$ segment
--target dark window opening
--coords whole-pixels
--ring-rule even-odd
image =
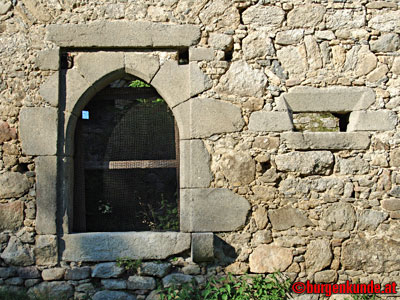
[[[333,113],[333,115],[339,119],[339,126],[340,132],[345,132],[347,131],[347,127],[349,123],[350,112],[346,113]]]
[[[139,80],[131,80],[124,84],[113,84],[99,92],[83,110],[77,124],[75,139],[75,181],[73,221],[73,231],[78,232],[135,231],[175,231],[179,230],[178,198],[178,173],[179,141],[177,128],[171,111],[165,102],[152,87]]]
[[[187,48],[185,48],[178,51],[178,64],[182,65],[189,64],[189,49]]]

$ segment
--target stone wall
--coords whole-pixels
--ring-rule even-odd
[[[269,273],[280,269],[292,279],[326,283],[352,281],[400,282],[400,126],[398,121],[400,100],[400,11],[398,1],[315,1],[253,0],[73,1],[0,0],[0,272],[0,286],[37,291],[49,289],[78,299],[88,292],[96,299],[117,299],[124,293],[131,295],[129,299],[153,299],[156,281],[167,286],[174,279],[185,283],[194,275],[199,282],[216,273]],[[80,236],[69,232],[70,184],[72,177],[69,167],[73,158],[73,123],[82,108],[96,91],[127,72],[152,84],[172,108],[180,130],[181,148],[181,233],[165,233],[165,249],[149,253],[135,246],[144,242],[159,250],[160,239],[149,234],[140,237],[134,233],[121,237],[101,235],[100,254],[108,251],[106,245],[133,245],[109,255],[93,258],[91,236]],[[125,256],[146,260],[138,276],[127,274],[113,263],[119,251]],[[189,62],[177,61],[187,49]],[[154,265],[154,259],[161,259],[164,264]]]

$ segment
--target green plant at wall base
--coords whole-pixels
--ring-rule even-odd
[[[135,88],[150,87],[150,85],[140,80],[136,80],[132,81],[129,85],[129,87]]]
[[[123,257],[121,258],[117,258],[116,261],[116,265],[123,268],[130,274],[136,274],[138,271],[138,269],[142,263],[142,261],[141,260],[137,260],[131,259],[127,257]]]
[[[289,280],[283,278],[282,274],[277,273],[266,276],[259,275],[254,277],[247,276],[235,277],[229,274],[227,277],[215,278],[211,278],[205,285],[200,286],[194,281],[188,284],[185,284],[180,287],[171,287],[159,290],[160,300],[170,300],[174,299],[181,300],[251,300],[281,300],[288,299],[290,284]]]

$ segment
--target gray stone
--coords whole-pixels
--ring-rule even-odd
[[[265,87],[267,83],[267,79],[263,72],[259,70],[254,69],[244,61],[234,61],[231,65],[228,71],[221,77],[219,85],[217,87],[217,91],[222,94],[229,94],[238,96],[251,97],[260,97],[263,95]]]
[[[24,215],[24,206],[23,202],[19,201],[15,201],[10,203],[0,204],[0,231],[9,230],[14,231],[18,229],[23,225]],[[2,177],[3,173],[0,177],[0,182]],[[0,190],[4,188],[3,185]],[[25,176],[23,178],[27,179]],[[18,174],[20,173],[15,173]]]
[[[55,235],[39,235],[36,239],[36,244],[34,250],[34,252],[36,260],[36,264],[41,265],[53,265],[57,264],[58,260],[58,256],[57,239]]]
[[[293,30],[289,30],[278,32],[275,38],[275,43],[282,45],[287,45],[296,44],[301,41],[304,35],[304,30],[302,29],[291,29]]]
[[[17,270],[18,276],[23,279],[36,279],[41,277],[40,274],[39,270],[35,266],[32,266],[28,267],[19,267]]]
[[[399,6],[395,3],[384,1],[373,1],[366,4],[366,7],[370,9],[376,9],[389,8],[393,8],[395,9]]]
[[[400,149],[393,149],[390,153],[390,166],[393,167],[400,167]],[[400,101],[399,102],[399,108],[400,106]],[[400,96],[399,99],[400,100]]]
[[[199,140],[180,140],[180,187],[183,188],[210,187],[209,186],[212,179],[212,175],[210,169],[210,156],[207,150],[204,145],[203,141]]]
[[[209,2],[206,6],[205,3],[198,3],[202,6],[197,10],[202,11],[198,15],[202,23],[211,26],[215,31],[219,30],[223,31],[236,29],[240,23],[240,15],[238,10],[232,5],[231,1],[227,0],[217,0]],[[193,9],[194,2],[189,3],[189,8],[184,14]]]
[[[307,58],[310,70],[318,70],[322,68],[322,58],[320,50],[318,44],[313,36],[309,35],[308,35],[304,37],[305,46],[307,54]]]
[[[360,110],[367,109],[371,104],[375,102],[375,94],[372,89],[361,87],[334,87],[324,88],[302,87],[296,87],[289,90],[289,93],[285,93],[283,96],[290,108],[295,112],[350,112],[354,110]]]
[[[100,81],[101,85],[93,83],[89,84],[88,82],[80,73],[77,68],[67,69],[65,76],[66,94],[66,105],[65,110],[70,113],[74,113],[76,116],[80,116],[81,111],[89,101],[96,93],[100,89],[104,88],[108,81]],[[117,74],[109,74],[112,78],[111,81],[112,81],[121,77]],[[99,69],[97,64],[96,67],[94,65],[93,67]],[[115,77],[112,76],[115,75]]]
[[[148,53],[142,52],[144,53],[138,52],[126,52],[124,56],[125,58],[125,71],[129,74],[136,76],[146,81],[146,82],[150,82],[159,69],[159,58],[156,56]]]
[[[8,13],[7,12],[12,8],[12,2],[1,2],[0,5],[0,15],[4,15]]]
[[[271,137],[263,136],[259,136],[257,137],[256,137],[253,143],[253,147],[254,147],[267,150],[273,150],[278,148],[280,143],[280,141],[279,137]]]
[[[181,210],[180,221],[181,231],[188,232],[204,232],[232,231],[236,230],[245,224],[247,214],[250,208],[248,201],[244,198],[234,193],[227,189],[214,189],[187,189],[181,190]]]
[[[197,275],[201,274],[201,270],[199,265],[191,263],[182,268],[181,270],[184,274],[189,275]]]
[[[20,133],[19,133],[22,144],[22,150],[25,155],[55,155],[57,152],[57,143],[58,121],[58,114],[57,109],[50,107],[25,107],[21,109],[19,119],[20,117]]]
[[[80,53],[74,60],[74,64],[78,69],[79,73],[83,76],[90,85],[94,84],[98,81],[103,80],[109,77],[113,78],[120,77],[125,71],[124,56],[124,52],[110,52],[100,51],[98,52],[92,52]],[[101,68],[99,68],[99,63],[101,64]],[[67,91],[71,88],[67,86],[68,90]]]
[[[27,245],[22,244],[20,240],[15,237],[11,237],[8,243],[8,245],[5,249],[0,256],[8,265],[24,266],[34,265],[34,260],[33,255],[31,251]]]
[[[335,35],[332,31],[328,30],[325,30],[321,31],[315,31],[315,36],[317,39],[324,40],[331,40],[335,39]]]
[[[191,257],[193,261],[197,263],[200,262],[208,262],[213,260],[214,258],[214,237],[213,233],[192,233],[191,253]]]
[[[272,242],[273,241],[272,236],[272,232],[269,230],[260,230],[256,232],[255,232],[251,241],[251,245],[254,247],[256,247],[262,244],[268,244]]]
[[[210,89],[212,87],[212,83],[211,79],[202,71],[201,71],[196,62],[192,62],[189,64],[190,76],[190,97],[192,97],[201,93],[206,90]]]
[[[243,24],[248,25],[259,27],[263,27],[274,28],[279,27],[284,19],[285,13],[282,9],[276,6],[269,6],[255,5],[257,6],[252,6],[244,11],[242,15]]]
[[[381,201],[382,208],[389,211],[395,211],[400,210],[400,199],[385,199]]]
[[[24,284],[24,280],[23,279],[18,277],[13,277],[15,278],[10,278],[5,280],[5,282],[7,285],[20,286]]]
[[[0,267],[0,278],[5,279],[12,277],[17,275],[17,269],[14,267]]]
[[[389,195],[390,195],[397,198],[400,198],[400,185],[396,185],[390,190]]]
[[[166,61],[161,67],[152,80],[151,83],[157,90],[162,97],[168,104],[170,108],[172,108],[190,98],[190,89],[191,89],[189,77],[189,65],[180,65],[175,61]]]
[[[0,144],[2,144],[7,141],[12,140],[17,138],[16,128],[11,128],[7,122],[0,121]]]
[[[189,47],[189,60],[192,61],[210,61],[214,60],[214,49],[210,48],[206,48],[202,47],[195,48],[191,47],[190,49]]]
[[[378,30],[384,32],[395,32],[400,33],[400,25],[398,21],[400,18],[400,10],[396,10],[398,11],[388,11],[382,12],[371,18],[368,23],[369,24],[367,25],[373,29]]]
[[[326,10],[324,6],[320,5],[304,5],[302,6],[297,6],[292,10],[288,13],[287,20],[288,26],[299,27],[303,28],[304,27],[313,27],[318,25],[322,20]]]
[[[95,288],[93,284],[91,283],[83,283],[76,286],[75,290],[76,292],[80,292],[88,294],[94,294],[95,290]]]
[[[367,75],[367,81],[370,82],[379,83],[387,80],[389,78],[385,75],[388,73],[389,69],[387,65],[381,65]]]
[[[216,163],[226,178],[232,186],[240,186],[248,184],[255,180],[255,176],[256,166],[255,161],[250,154],[244,152],[240,152],[232,150],[228,150],[225,152],[223,152],[221,156]]]
[[[171,268],[171,264],[169,263],[146,262],[145,262],[143,263],[142,263],[139,270],[141,276],[142,275],[147,275],[159,277],[163,277],[167,275]]]
[[[388,218],[389,214],[385,212],[373,210],[372,209],[368,209],[360,212],[357,216],[357,229],[362,231],[367,230],[376,230],[376,229],[382,222]]]
[[[28,179],[25,175],[17,172],[5,172],[0,175],[0,198],[8,198],[19,197],[25,194],[28,190],[30,186]],[[19,202],[15,202],[15,204],[4,205],[4,209],[8,208],[14,210],[18,214],[19,209],[18,205],[22,204]],[[15,221],[19,222],[15,218],[19,219],[19,216],[14,216]],[[4,217],[7,212],[3,211]],[[6,220],[3,221],[6,222]],[[11,217],[13,216],[8,216]]]
[[[363,45],[360,49],[357,54],[357,62],[355,66],[355,75],[357,76],[361,76],[365,75],[369,73],[376,68],[377,62],[377,57],[370,51],[369,50],[369,46],[367,45]]]
[[[58,49],[50,49],[48,50],[44,50],[39,52],[35,63],[37,67],[41,70],[51,70],[58,71],[60,67],[59,63],[60,59],[60,50]]]
[[[93,295],[93,300],[136,300],[136,297],[132,295],[125,292],[119,291],[99,291]]]
[[[312,226],[313,224],[301,211],[295,208],[289,207],[284,207],[274,210],[269,210],[268,214],[270,222],[271,222],[273,229],[278,230],[286,230],[292,227],[296,227],[299,228],[307,226]]]
[[[293,255],[291,249],[284,248],[274,245],[261,245],[256,248],[253,251],[250,255],[249,259],[250,271],[254,273],[272,273],[278,271],[282,272],[286,270],[293,261]]]
[[[278,170],[288,172],[297,172],[303,175],[310,175],[315,174],[328,175],[331,171],[332,166],[334,161],[332,152],[327,151],[311,151],[307,152],[292,152],[290,153],[277,155],[275,158],[275,162]]]
[[[65,272],[65,269],[63,268],[52,268],[50,269],[46,269],[42,271],[42,276],[43,280],[47,281],[62,280],[64,276]]]
[[[400,250],[400,242],[387,236],[379,237],[373,237],[367,236],[362,233],[361,233],[343,243],[342,249],[341,262],[345,270],[362,270],[368,273],[374,272],[375,273],[388,273],[400,270],[400,258],[398,254]]]
[[[356,220],[356,216],[353,208],[351,204],[347,203],[343,203],[339,202],[340,203],[335,203],[325,209],[322,215],[320,222],[321,227],[325,230],[336,231],[351,231],[354,227]]]
[[[268,216],[266,208],[262,206],[261,206],[254,212],[253,216],[256,223],[258,229],[263,229],[267,226],[268,222]]]
[[[367,174],[369,170],[369,166],[368,162],[359,157],[350,158],[344,159],[338,157],[337,162],[337,168],[341,175],[342,174],[353,174],[351,175],[358,174]]]
[[[40,87],[39,92],[45,101],[49,103],[52,107],[57,107],[59,102],[59,89],[60,73],[56,72],[50,76]]]
[[[305,260],[305,264],[308,271],[312,273],[319,271],[330,265],[333,256],[331,250],[329,241],[321,239],[316,239],[318,240],[313,240],[308,244],[306,252],[304,256]]]
[[[365,11],[361,10],[343,9],[334,10],[334,14],[327,14],[326,19],[326,28],[329,29],[334,30],[346,28],[362,28],[365,24]]]
[[[193,25],[175,25],[145,22],[119,21],[111,22],[96,22],[88,24],[53,24],[48,26],[47,36],[47,40],[51,41],[61,47],[91,47],[104,48],[108,47],[112,48],[121,47],[135,47],[139,48],[146,47],[187,47],[197,43],[200,37],[200,31],[198,27]]]
[[[394,74],[400,75],[400,57],[396,57],[393,62],[393,64],[391,70]]]
[[[397,124],[398,120],[396,113],[392,111],[386,110],[379,111],[355,111],[350,114],[349,123],[346,131],[386,131],[393,130]]]
[[[288,46],[278,50],[277,55],[278,59],[285,71],[289,73],[290,77],[302,76],[307,71],[308,67],[308,63],[306,57],[307,57],[306,52],[304,45],[297,46]]]
[[[82,268],[78,268],[66,269],[65,278],[67,280],[81,280],[86,279],[90,277],[90,271],[91,271],[90,267],[80,267]]]
[[[371,51],[376,52],[393,52],[399,49],[400,47],[400,38],[398,34],[392,33],[386,33],[388,34],[384,34],[377,39],[379,40],[373,41],[371,43]]]
[[[178,273],[173,273],[169,275],[168,275],[162,279],[162,283],[164,288],[167,288],[173,286],[179,286],[186,283],[190,283],[192,281],[193,277],[194,276]]]
[[[334,270],[324,270],[326,271],[321,271],[314,274],[314,281],[317,283],[332,283],[336,281],[337,279],[337,272]]]
[[[123,274],[124,272],[124,268],[117,266],[117,264],[113,262],[109,262],[111,263],[103,263],[97,264],[94,268],[92,272],[92,277],[101,278],[116,278]]]
[[[319,150],[327,149],[332,150],[338,150],[347,149],[351,150],[364,149],[368,149],[370,144],[370,139],[368,133],[358,133],[336,132],[286,132],[281,134],[281,139],[288,147],[292,149],[306,150],[308,149]]]
[[[275,51],[272,39],[268,36],[268,32],[262,31],[257,30],[248,34],[242,41],[242,47],[245,60],[246,59],[251,59],[255,58],[260,59],[264,59],[268,56],[275,56]]]
[[[127,288],[133,290],[151,290],[155,289],[156,286],[156,282],[154,278],[153,277],[137,276],[130,276],[128,279],[127,284]]]
[[[180,139],[186,139],[208,137],[214,134],[240,131],[244,126],[240,108],[232,104],[217,100],[205,98],[193,98],[175,107],[173,110],[180,132]]]
[[[62,254],[62,259],[68,261],[114,261],[120,257],[127,257],[133,259],[163,259],[169,256],[180,253],[190,248],[190,234],[178,232],[113,232],[109,233],[105,232],[103,233],[80,233],[65,235],[62,238],[65,244],[65,249]]]
[[[251,114],[249,122],[249,130],[258,132],[261,131],[270,131],[274,132],[289,131],[293,129],[293,124],[290,116],[288,112],[276,112],[258,111]]]
[[[57,177],[57,156],[41,156],[35,159],[37,181],[36,192],[37,196],[36,203],[37,207],[36,222],[36,229],[39,234],[56,234],[56,221],[57,199],[57,191],[56,187]]]
[[[102,279],[101,282],[105,289],[114,290],[126,289],[127,287],[127,285],[126,281],[122,280],[112,279]]]
[[[208,39],[208,44],[212,47],[219,50],[224,50],[229,49],[233,47],[233,37],[229,35],[217,33],[210,33],[210,35]]]

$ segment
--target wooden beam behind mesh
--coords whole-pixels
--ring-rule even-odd
[[[139,169],[158,168],[177,168],[178,164],[177,160],[132,160],[128,161],[116,161],[94,162],[85,162],[85,169],[134,169],[141,168]]]

